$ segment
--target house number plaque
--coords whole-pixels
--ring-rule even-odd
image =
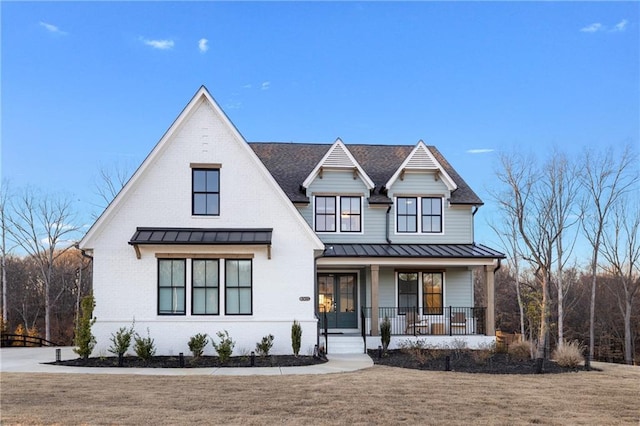
[[[309,301],[312,299],[308,296],[302,296],[298,298],[300,299],[298,300],[303,301]]]

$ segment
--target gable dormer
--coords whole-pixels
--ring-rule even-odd
[[[307,177],[302,184],[303,189],[307,189],[316,178],[322,178],[324,171],[331,170],[345,171],[352,170],[354,179],[360,178],[369,191],[374,189],[375,185],[371,179],[349,151],[340,138],[337,138],[333,145],[329,149],[322,159],[318,163]]]
[[[433,173],[435,180],[442,180],[450,192],[456,190],[458,186],[422,140],[420,140],[411,152],[385,185],[388,190],[398,179],[403,180],[406,173]]]

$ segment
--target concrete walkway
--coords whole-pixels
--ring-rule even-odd
[[[43,348],[0,348],[0,372],[25,373],[70,373],[93,374],[124,374],[147,375],[178,375],[182,376],[195,375],[221,375],[230,376],[323,374],[355,371],[373,366],[371,358],[364,354],[342,354],[328,355],[328,362],[321,364],[309,366],[289,367],[281,367],[211,368],[130,368],[104,367],[74,367],[51,365],[43,363],[56,361],[56,348],[51,347]],[[78,357],[73,351],[73,347],[61,347],[61,359],[74,359]]]

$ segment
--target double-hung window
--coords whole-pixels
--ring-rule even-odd
[[[397,233],[443,233],[443,217],[442,198],[438,197],[396,197],[396,229]]]
[[[192,214],[200,216],[218,216],[220,213],[220,169],[204,169],[194,168],[192,171]]]
[[[219,260],[215,259],[192,259],[192,315],[219,315]]]
[[[315,230],[318,232],[362,232],[362,197],[358,196],[315,196]],[[336,221],[339,213],[339,227]]]
[[[419,307],[424,315],[443,315],[443,272],[433,272],[429,271],[421,272],[400,272],[397,274],[398,306],[398,314],[405,314],[410,311],[417,312]],[[418,287],[421,280],[422,286]],[[421,302],[419,306],[419,299]]]
[[[336,232],[336,196],[315,196],[315,230],[319,232]]]
[[[158,279],[158,314],[185,315],[186,259],[158,259],[158,266],[159,270]]]
[[[225,289],[226,315],[252,315],[252,261],[248,259],[230,259],[225,261]]]

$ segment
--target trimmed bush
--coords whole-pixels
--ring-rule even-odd
[[[271,349],[273,345],[274,336],[270,334],[268,335],[263,337],[261,341],[256,344],[256,353],[261,356],[268,356]]]
[[[198,333],[190,338],[188,345],[189,348],[192,353],[194,358],[198,358],[202,355],[205,348],[208,342],[208,335],[206,334]]]
[[[218,354],[219,359],[221,363],[224,363],[231,357],[235,343],[230,337],[227,331],[226,330],[222,331],[217,332],[216,334],[220,340],[218,344],[212,337],[211,341],[214,348]]]
[[[84,297],[81,302],[81,314],[76,331],[74,341],[76,348],[73,349],[78,355],[84,359],[88,359],[96,344],[95,336],[91,332],[91,328],[97,319],[93,317],[93,311],[95,307],[95,301],[93,295],[90,294]]]
[[[554,350],[552,354],[552,358],[556,361],[558,365],[565,367],[574,368],[580,365],[585,360],[582,354],[583,350],[582,345],[577,341],[572,341],[570,342],[565,342],[562,347],[558,347]]]
[[[109,347],[108,351],[119,357],[123,356],[128,350],[131,344],[132,339],[134,334],[134,323],[132,323],[131,327],[121,327],[116,333],[112,333],[110,340],[113,344]]]
[[[148,327],[147,329],[147,337],[143,337],[136,333],[134,339],[134,349],[137,356],[142,360],[147,361],[152,358],[155,354],[156,350],[154,340],[150,336],[150,332]]]
[[[388,317],[386,315],[380,326],[380,331],[382,347],[384,352],[386,353],[390,343],[391,337],[391,323]]]
[[[292,349],[293,349],[294,356],[298,356],[300,350],[301,344],[302,329],[300,323],[295,319],[291,328]]]

